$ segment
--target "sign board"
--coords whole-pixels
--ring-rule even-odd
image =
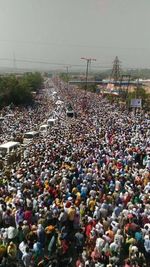
[[[141,108],[142,106],[142,100],[140,99],[131,99],[130,107],[135,108]]]

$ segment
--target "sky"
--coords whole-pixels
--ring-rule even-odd
[[[91,68],[96,69],[104,69],[111,68],[115,56],[119,57],[122,68],[150,68],[150,31],[149,27],[150,23],[150,0],[0,0],[0,68],[7,67],[16,69],[23,68],[56,69],[65,69],[67,65],[73,70],[86,67],[86,61],[81,59],[81,57],[97,59],[91,62]]]

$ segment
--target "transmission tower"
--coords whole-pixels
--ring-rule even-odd
[[[114,62],[113,61],[113,66],[111,76],[111,78],[114,82],[115,83],[119,81],[120,79],[120,63],[121,63],[117,56],[116,55]]]

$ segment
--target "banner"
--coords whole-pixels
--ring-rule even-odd
[[[131,99],[130,107],[135,108],[141,108],[142,106],[142,100],[140,99]]]

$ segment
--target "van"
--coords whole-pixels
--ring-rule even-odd
[[[48,132],[50,126],[48,124],[44,124],[40,126],[39,131],[40,133],[45,134]]]
[[[24,135],[23,143],[25,144],[29,144],[31,142],[35,139],[39,137],[39,132],[37,131],[29,131],[31,132],[26,132]]]
[[[5,156],[10,154],[11,152],[18,151],[16,150],[20,147],[20,143],[18,142],[8,141],[10,142],[7,142],[3,144],[0,145],[0,154],[2,157],[6,157]]]
[[[57,120],[58,119],[51,118],[47,120],[47,124],[50,126],[56,125],[55,124]]]

